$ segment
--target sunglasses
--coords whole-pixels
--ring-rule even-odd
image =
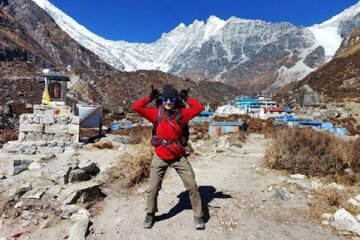
[[[161,98],[162,102],[165,103],[175,103],[176,99],[177,98],[171,97],[167,97],[165,98]]]

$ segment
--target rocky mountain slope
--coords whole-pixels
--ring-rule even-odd
[[[168,33],[164,33],[158,41],[148,44],[130,43],[123,41],[110,41],[96,35],[62,12],[46,0],[32,0],[52,16],[55,22],[76,41],[96,54],[104,61],[118,69],[128,71],[134,71],[140,69],[155,69],[198,80],[218,81],[230,84],[246,92],[254,92],[262,90],[269,90],[280,87],[290,82],[301,79],[332,57],[340,45],[343,38],[347,37],[354,27],[360,26],[360,2],[342,12],[324,23],[308,27],[295,26],[289,23],[271,23],[258,20],[248,20],[232,17],[225,21],[212,15],[206,22],[196,20],[188,26],[181,24],[176,28]]]
[[[40,98],[41,94],[39,91],[32,91],[39,87],[35,80],[35,73],[44,62],[52,63],[51,57],[43,50],[35,39],[10,15],[0,8],[0,86],[2,93],[0,99],[0,104],[14,100],[22,100],[27,99],[31,101],[37,98]]]
[[[359,101],[360,85],[360,28],[357,28],[343,41],[339,50],[335,55],[333,59],[315,71],[310,74],[304,79],[296,84],[288,86],[286,90],[294,90],[298,92],[306,85],[317,92],[323,95],[328,101],[337,100],[344,100],[348,99],[352,100]]]
[[[55,64],[64,66],[65,65],[70,65],[74,67],[84,68],[99,69],[107,68],[110,69],[108,65],[104,63],[95,55],[90,51],[77,43],[68,35],[63,32],[57,25],[49,15],[40,8],[33,2],[28,0],[1,0],[4,10],[16,20],[36,41],[38,46],[45,51],[51,57]]]
[[[43,87],[38,84],[36,78],[40,76],[43,63],[50,63],[60,70],[64,70],[66,66],[71,65],[71,71],[64,73],[70,76],[71,81],[69,85],[70,90],[69,97],[76,101],[80,100],[89,103],[99,103],[108,108],[119,107],[129,107],[133,100],[149,93],[151,84],[161,89],[163,84],[170,83],[174,84],[180,88],[191,88],[191,94],[196,95],[205,102],[218,102],[227,97],[238,95],[238,90],[232,87],[216,83],[210,84],[194,83],[166,73],[155,71],[122,72],[103,62],[93,53],[77,43],[55,23],[49,15],[31,0],[0,0],[0,74],[1,78],[0,85],[2,92],[0,99],[0,104],[15,100],[27,103],[40,103]]]

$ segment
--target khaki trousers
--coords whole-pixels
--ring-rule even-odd
[[[161,188],[162,182],[166,171],[169,166],[173,167],[181,178],[185,187],[189,192],[189,196],[194,213],[194,217],[202,217],[203,215],[202,203],[199,191],[195,180],[195,176],[192,168],[186,157],[182,157],[177,160],[165,161],[161,159],[154,154],[151,165],[149,181],[149,187],[147,191],[147,204],[146,213],[154,213],[158,211],[157,202],[158,193]]]

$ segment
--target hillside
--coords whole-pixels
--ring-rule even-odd
[[[325,64],[315,71],[310,74],[301,81],[285,88],[283,90],[289,89],[297,91],[305,85],[307,85],[319,93],[323,94],[326,99],[330,101],[337,100],[344,100],[346,99],[359,100],[360,96],[360,27],[350,34],[348,38],[344,40],[339,50],[331,61]]]

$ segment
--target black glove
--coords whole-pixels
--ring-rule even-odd
[[[189,95],[189,88],[187,89],[182,89],[179,94],[179,96],[182,100],[187,101],[189,97],[188,93]]]
[[[157,98],[161,96],[160,92],[156,89],[154,89],[153,85],[151,85],[151,89],[152,89],[150,94],[149,96],[151,101],[152,101]]]

